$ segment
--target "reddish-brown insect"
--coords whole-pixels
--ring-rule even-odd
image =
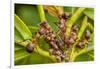
[[[56,58],[58,62],[61,62],[61,57],[57,55]]]
[[[26,47],[27,52],[32,53],[35,46],[36,45],[32,43],[28,43]]]
[[[75,24],[72,28],[72,29],[73,32],[77,32],[78,30],[78,26],[76,25]]]
[[[85,38],[88,40],[90,37],[90,31],[88,30],[86,30],[85,34]]]
[[[79,43],[75,46],[82,49],[85,47],[84,42],[80,41],[81,42],[77,42]]]
[[[50,44],[52,47],[53,48],[56,50],[58,50],[59,49],[56,43],[57,42],[51,41]]]
[[[75,32],[71,32],[71,39],[72,37],[75,41],[77,38],[77,34]]]
[[[63,40],[59,39],[57,41],[57,45],[58,45],[60,49],[64,49],[64,47],[65,45]]]

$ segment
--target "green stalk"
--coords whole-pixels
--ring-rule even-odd
[[[42,5],[37,5],[38,11],[40,16],[41,22],[46,21],[44,10]]]
[[[78,36],[79,40],[82,36],[88,24],[87,22],[87,18],[88,20],[87,16],[85,16],[81,25],[81,27],[78,34]]]
[[[50,59],[54,62],[56,62],[55,56],[49,54],[49,52],[43,50],[37,45],[35,49],[33,50],[40,55],[45,56],[43,57],[48,57]]]
[[[86,8],[78,8],[71,18],[70,18],[66,23],[68,27],[66,29],[66,34],[69,35],[70,35],[70,33],[72,26],[76,21],[78,19],[79,19],[82,13],[85,9]]]
[[[88,20],[87,16],[85,16],[81,25],[81,27],[78,34],[78,38],[76,42],[72,45],[72,49],[70,57],[70,60],[68,60],[72,62],[75,57],[76,53],[75,51],[75,47],[78,42],[82,36],[87,26],[87,18]]]
[[[92,24],[88,22],[88,27],[91,32],[92,30],[93,32],[94,28]]]
[[[37,44],[34,49],[34,53],[35,52],[42,56],[46,57],[50,59],[54,62],[57,62],[55,56],[49,54],[49,52],[42,50]],[[16,43],[22,46],[26,47],[26,45],[31,41],[28,40],[24,42]]]
[[[33,26],[28,26],[28,28],[34,30],[38,30],[40,28]]]

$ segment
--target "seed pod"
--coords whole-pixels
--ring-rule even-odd
[[[85,34],[85,38],[88,40],[90,37],[90,31],[88,30],[86,30]]]
[[[35,46],[36,45],[32,43],[28,43],[26,47],[27,52],[32,53]]]

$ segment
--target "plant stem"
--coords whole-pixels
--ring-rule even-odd
[[[35,49],[33,50],[40,55],[42,55],[42,56],[50,58],[53,62],[56,62],[55,56],[49,54],[49,52],[43,50],[37,45]]]
[[[78,34],[78,38],[74,44],[72,46],[72,50],[70,56],[70,60],[68,61],[73,61],[73,60],[75,57],[75,47],[78,42],[81,38],[87,26],[87,16],[85,16],[82,23],[81,27]]]
[[[40,28],[33,26],[28,26],[28,28],[34,30],[38,30]]]
[[[38,54],[48,58],[52,60],[53,62],[57,62],[55,56],[49,54],[49,52],[42,50],[37,44],[34,49],[34,52],[38,53]],[[28,40],[24,42],[16,43],[22,46],[26,47],[26,45],[31,41]]]
[[[40,16],[41,22],[46,21],[44,10],[42,5],[37,5],[38,11]]]
[[[88,25],[87,20],[88,19],[87,16],[85,16],[81,25],[81,27],[78,34],[78,36],[79,40],[82,36],[85,30]]]
[[[90,31],[93,31],[94,29],[94,28],[91,23],[88,22],[88,26]]]
[[[81,13],[86,9],[84,8],[78,8],[71,18],[66,22],[66,24],[68,27],[66,29],[66,34],[69,35],[70,35],[71,28],[72,26],[81,15]]]

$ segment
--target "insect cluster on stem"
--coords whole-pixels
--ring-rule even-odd
[[[50,45],[49,53],[50,55],[54,55],[56,58],[58,62],[62,62],[66,60],[67,57],[68,59],[68,57],[64,50],[67,49],[71,48],[71,47],[76,41],[78,37],[77,36],[78,30],[78,26],[77,25],[73,25],[71,29],[70,35],[66,35],[66,28],[68,27],[66,23],[67,19],[68,19],[68,15],[65,13],[60,16],[59,17],[59,21],[57,27],[58,25],[59,29],[58,31],[61,32],[59,34],[55,33],[56,32],[52,30],[52,29],[46,21],[40,23],[39,26],[40,27],[36,35],[36,39],[39,39],[41,36],[44,37],[45,41]],[[90,37],[90,32],[88,30],[85,32],[84,39],[83,40],[79,40],[76,46],[78,48],[84,48],[86,43],[89,41]],[[32,43],[27,44],[26,49],[29,53],[32,53],[34,49],[36,43],[34,42],[38,40],[33,40]]]

